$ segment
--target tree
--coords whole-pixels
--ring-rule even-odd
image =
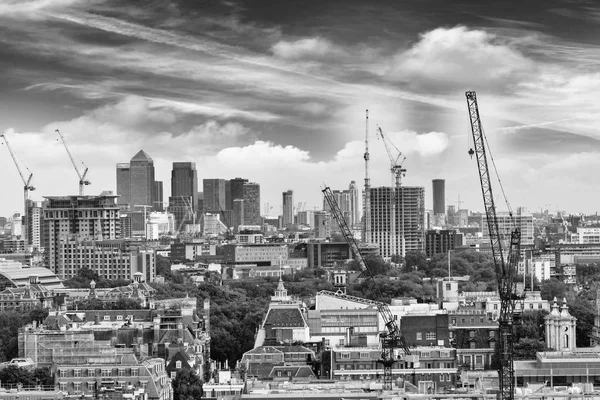
[[[172,381],[173,393],[173,400],[193,400],[200,399],[203,395],[203,382],[199,376],[191,369],[186,368],[178,370],[175,377]]]
[[[577,318],[576,327],[576,347],[586,347],[590,345],[590,337],[594,326],[595,308],[593,304],[583,296],[578,296],[568,303],[569,309],[569,313],[573,316]]]
[[[427,270],[427,257],[424,252],[414,251],[410,251],[405,254],[404,265],[404,271],[407,272]]]
[[[569,289],[568,285],[554,278],[549,280],[544,281],[541,287],[541,296],[544,300],[551,301],[556,297],[557,299],[561,299],[565,298]]]
[[[519,360],[530,359],[535,359],[538,352],[546,351],[546,344],[541,339],[531,338],[523,337],[518,342],[513,344],[513,350],[514,358]]]

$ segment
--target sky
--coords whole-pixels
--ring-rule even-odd
[[[467,155],[472,142],[465,91],[475,90],[491,154],[510,206],[589,213],[597,212],[600,187],[596,182],[600,164],[600,101],[600,4],[592,0],[533,0],[513,2],[458,0],[381,1],[205,0],[135,2],[124,0],[0,0],[0,133],[4,131],[24,170],[34,173],[32,199],[78,193],[78,178],[55,131],[60,129],[77,161],[89,167],[86,195],[116,189],[115,163],[129,161],[141,148],[154,159],[157,180],[164,180],[165,200],[169,197],[171,162],[196,161],[199,179],[242,177],[260,183],[263,209],[268,202],[274,215],[281,212],[282,192],[292,188],[295,202],[306,202],[306,210],[322,206],[321,186],[345,190],[353,179],[362,187],[365,176],[365,110],[369,110],[370,175],[372,186],[391,185],[390,160],[377,131],[378,126],[406,158],[404,185],[426,187],[426,208],[432,208],[432,179],[446,179],[446,203],[477,211],[483,209],[476,162]],[[22,209],[22,184],[4,143],[0,148],[0,217]],[[497,203],[504,204],[498,180],[492,177]]]

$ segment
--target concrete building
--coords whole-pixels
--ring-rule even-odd
[[[41,202],[36,202],[31,200],[27,200],[26,230],[27,234],[27,244],[34,250],[41,250],[42,248],[43,215],[43,210]]]
[[[330,213],[323,211],[314,211],[314,228],[315,238],[320,239],[325,239],[331,237],[331,229],[332,219]]]
[[[246,182],[243,186],[244,214],[244,225],[262,225],[262,222],[260,212],[260,186],[258,183],[250,182]]]
[[[311,210],[305,210],[297,213],[297,219],[296,221],[299,226],[302,226],[307,227],[311,230],[315,228],[315,220],[314,216],[315,212]]]
[[[355,181],[351,181],[349,186],[350,198],[350,212],[353,226],[360,225],[361,217],[360,219],[361,213],[361,206],[360,199],[362,198],[362,194],[360,189]]]
[[[425,234],[425,252],[428,257],[432,257],[436,254],[447,254],[449,250],[453,250],[455,247],[455,236],[456,232],[452,230],[428,230]]]
[[[239,227],[244,225],[244,202],[243,198],[237,198],[233,200],[233,229],[235,232],[239,232]]]
[[[508,212],[498,211],[496,212],[499,231],[502,237],[506,238],[504,242],[507,249],[508,247],[511,233],[517,225],[521,230],[521,246],[534,245],[534,231],[533,216],[522,207],[518,207],[511,218]],[[489,242],[489,231],[487,223],[487,217],[483,214],[482,219],[483,229],[482,229],[484,241]]]
[[[226,199],[226,181],[223,179],[203,179],[204,207],[203,213],[219,213],[223,210],[231,210],[231,208],[227,208]]]
[[[212,256],[216,255],[216,244],[204,243],[175,243],[171,244],[171,248],[170,257],[172,262],[177,263],[175,262],[183,263],[189,261],[196,261],[197,257],[208,256]]]
[[[231,244],[223,246],[224,254],[224,259],[226,263],[235,264],[255,264],[261,266],[269,266],[274,265],[278,266],[287,261],[289,257],[289,253],[287,245],[278,243],[263,243],[261,244],[239,244],[235,245]]]
[[[293,190],[288,190],[283,192],[282,196],[283,212],[283,221],[282,228],[289,227],[294,224],[294,207]]]
[[[137,273],[141,273],[147,282],[153,282],[156,276],[156,261],[153,249],[144,247],[136,242],[128,242],[124,240],[104,240],[100,241],[71,239],[71,240],[61,240],[56,249],[57,255],[60,261],[60,268],[57,274],[62,279],[69,279],[75,276],[80,269],[87,268],[96,273],[102,278],[112,280],[120,279],[132,281]]]
[[[445,214],[446,210],[445,205],[445,179],[434,179],[432,181],[433,207],[433,211],[434,215],[437,214]]]
[[[60,253],[61,244],[69,240],[111,240],[121,238],[119,208],[115,202],[117,196],[105,194],[97,196],[76,196],[46,197],[47,203],[44,212],[44,223],[43,244],[46,254],[46,266],[64,280],[67,275],[64,268],[64,254]]]
[[[424,187],[412,187],[404,186],[393,196],[394,188],[386,187],[370,188],[370,216],[371,220],[370,227],[370,236],[366,242],[378,244],[382,257],[387,258],[397,254],[403,254],[401,235],[401,226],[403,226],[405,247],[405,252],[412,251],[425,251],[425,245],[424,237],[425,215],[424,199],[425,193]],[[394,196],[396,200],[396,207],[395,232],[391,232],[392,206],[391,202]]]
[[[349,227],[355,226],[356,222],[354,219],[355,210],[353,208],[353,203],[352,194],[350,190],[332,190],[332,195],[336,202],[345,221]],[[323,202],[323,210],[327,212],[331,213],[331,209],[326,199],[324,197]],[[331,231],[340,232],[339,224],[333,224]]]
[[[345,263],[353,258],[349,245],[345,242],[309,242],[307,245],[307,255],[309,268],[322,268],[320,267],[330,268],[335,267],[337,263]]]
[[[116,166],[116,192],[119,197],[117,198],[117,202],[120,207],[125,210],[129,209],[131,203],[130,196],[130,183],[131,185],[130,164],[128,163],[117,163]]]

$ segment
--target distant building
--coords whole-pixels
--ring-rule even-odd
[[[260,212],[260,184],[252,182],[248,182],[243,185],[244,214],[244,225],[262,225],[261,217]]]
[[[445,214],[446,209],[445,208],[445,179],[432,179],[433,206],[433,210],[434,214]]]
[[[164,197],[163,182],[161,181],[155,181],[154,183],[153,200],[153,210],[159,212],[165,211],[164,210]]]
[[[329,213],[324,211],[314,211],[314,229],[315,237],[319,239],[323,239],[331,237],[331,223],[332,225],[331,217]]]
[[[171,195],[169,198],[169,211],[175,215],[175,222],[177,229],[185,224],[189,224],[193,222],[192,214],[198,211],[198,180],[195,162],[175,162],[172,164],[171,183]]]
[[[124,209],[129,209],[131,204],[130,195],[130,186],[131,182],[130,167],[130,163],[116,163],[116,181],[117,185],[116,192],[118,196],[117,201],[118,205]]]
[[[397,254],[402,256],[401,223],[404,228],[405,253],[409,251],[425,251],[424,237],[425,215],[424,201],[425,191],[423,187],[413,187],[403,186],[395,193],[396,205],[395,232],[391,231],[392,196],[396,188],[386,187],[370,188],[370,237],[366,239],[368,243],[374,243],[379,245],[382,257],[387,258]]]
[[[248,179],[236,177],[236,178],[229,180],[229,192],[226,191],[226,209],[233,210],[234,208],[234,201],[237,199],[244,199],[244,184],[248,183]]]
[[[520,206],[512,216],[507,212],[496,211],[496,214],[500,236],[505,238],[507,247],[511,233],[515,227],[519,227],[521,231],[521,245],[534,245],[534,234],[533,215]],[[482,219],[483,229],[483,238],[489,242],[489,231],[487,222],[487,218],[484,214]]]
[[[294,224],[294,207],[293,190],[288,190],[283,192],[282,196],[283,212],[283,222],[282,227],[288,227]]]
[[[361,207],[360,200],[362,196],[361,190],[358,186],[355,181],[351,181],[349,186],[350,198],[350,212],[352,224],[355,226],[360,224]]]
[[[120,196],[117,201],[119,206],[128,209],[141,205],[154,206],[155,178],[155,172],[152,158],[141,149],[128,163],[118,163],[116,167],[117,189],[117,195]]]
[[[223,210],[231,210],[231,208],[227,208],[226,201],[226,181],[223,179],[204,179],[203,182],[204,204],[204,213],[219,213]]]
[[[309,242],[307,245],[307,255],[309,268],[319,268],[324,267],[328,268],[335,267],[337,263],[344,263],[353,258],[349,244],[345,242]]]
[[[46,197],[47,203],[44,212],[44,229],[43,244],[46,254],[46,266],[62,279],[74,275],[67,274],[65,267],[66,255],[61,252],[63,244],[71,240],[112,240],[120,238],[120,217],[119,208],[115,202],[117,196],[111,195],[102,195],[98,196],[76,196]]]
[[[42,204],[31,200],[27,200],[26,230],[27,234],[27,244],[35,250],[41,250],[42,248],[43,214]]]
[[[241,227],[244,223],[244,202],[243,198],[237,198],[233,200],[233,225],[234,231],[238,232],[240,225]]]
[[[428,257],[432,257],[436,254],[447,254],[449,250],[453,250],[455,247],[455,236],[456,232],[452,230],[428,230],[425,234],[425,252]]]

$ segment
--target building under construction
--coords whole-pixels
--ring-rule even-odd
[[[393,187],[382,187],[370,188],[370,230],[367,242],[379,245],[381,257],[387,258],[397,254],[400,255],[410,251],[424,251],[425,191],[424,187],[415,187],[403,186],[396,189],[395,197]],[[395,208],[395,224],[392,224],[392,217]],[[392,207],[393,197],[396,202],[396,207]],[[404,250],[402,245],[404,241]]]

